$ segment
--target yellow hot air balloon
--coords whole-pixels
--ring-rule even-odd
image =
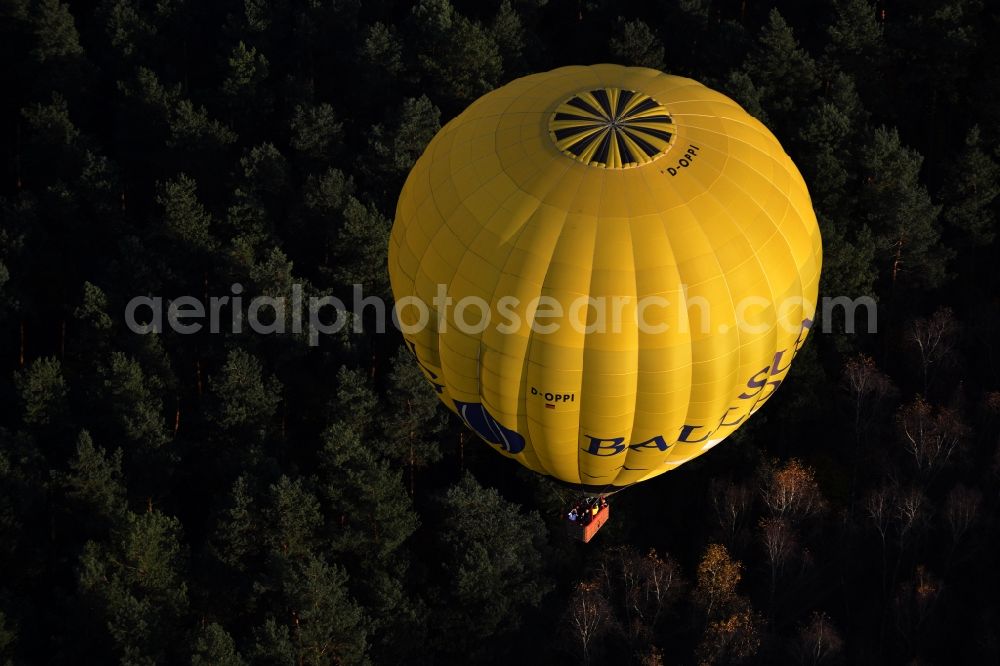
[[[566,67],[521,78],[481,97],[439,131],[411,171],[399,198],[389,249],[389,271],[400,324],[406,341],[443,402],[497,450],[532,470],[592,492],[604,493],[660,475],[707,451],[747,420],[778,388],[812,324],[821,265],[821,237],[803,178],[772,133],[731,99],[692,80],[644,68],[598,65]]]

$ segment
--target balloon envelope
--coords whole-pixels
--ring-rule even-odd
[[[388,251],[390,276],[404,338],[443,402],[497,450],[533,470],[585,489],[606,491],[645,480],[676,467],[708,450],[745,422],[778,388],[812,324],[821,264],[821,238],[806,187],[799,172],[770,131],[730,99],[694,81],[643,68],[601,65],[562,68],[518,79],[483,96],[440,130],[411,170],[400,196]]]

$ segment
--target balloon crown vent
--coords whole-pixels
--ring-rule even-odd
[[[602,168],[628,168],[648,164],[668,151],[675,132],[672,118],[665,107],[650,96],[636,91],[616,88],[604,88],[580,92],[559,105],[552,116],[549,127],[550,135],[558,148],[565,154],[585,164]]]

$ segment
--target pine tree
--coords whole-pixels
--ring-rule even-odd
[[[362,371],[341,368],[338,374],[336,404],[332,416],[337,420],[328,427],[324,435],[325,444],[320,457],[320,488],[330,516],[326,529],[331,549],[341,555],[351,576],[351,591],[371,617],[372,644],[373,654],[388,659],[402,659],[422,642],[422,617],[406,592],[405,581],[412,555],[405,544],[418,527],[419,520],[407,495],[401,470],[379,459],[367,445],[365,434],[371,429],[379,404]]]
[[[273,618],[268,618],[263,625],[254,630],[254,644],[249,655],[252,663],[273,666],[299,663],[299,655],[291,639],[288,627],[279,623]]]
[[[312,159],[328,162],[335,154],[343,135],[343,123],[338,121],[331,105],[325,103],[314,106],[297,105],[291,121],[291,135],[290,144],[295,150]]]
[[[257,133],[260,125],[270,114],[274,104],[273,86],[268,85],[270,66],[268,58],[255,47],[240,40],[232,49],[228,58],[225,77],[220,88],[227,98],[230,120],[240,134]]]
[[[197,184],[192,178],[183,173],[163,184],[161,191],[157,197],[157,203],[163,208],[163,222],[165,235],[176,243],[180,251],[190,253],[197,257],[204,257],[213,251],[217,244],[212,232],[214,223],[212,217],[197,198]]]
[[[449,0],[418,0],[411,9],[411,14],[420,38],[432,41],[445,39],[453,27],[456,13]]]
[[[306,182],[303,195],[306,208],[319,219],[328,218],[340,212],[346,205],[347,197],[354,194],[355,189],[353,177],[336,168],[331,167],[319,175],[311,174]]]
[[[452,48],[444,50],[439,59],[433,60],[418,56],[422,66],[430,71],[445,97],[466,104],[496,87],[503,72],[503,63],[499,48],[488,30],[479,23],[458,14],[451,36]]]
[[[59,360],[53,357],[36,359],[26,370],[18,372],[15,378],[15,384],[18,390],[23,408],[22,419],[26,425],[34,427],[52,427],[62,425],[68,411],[68,390]]]
[[[848,187],[853,171],[850,167],[855,158],[856,147],[853,138],[857,130],[864,127],[867,121],[867,114],[861,103],[852,78],[847,74],[838,71],[833,73],[827,90],[805,113],[797,133],[802,147],[796,161],[808,183],[815,208],[822,214],[834,220],[841,226],[852,226],[854,219],[851,208],[851,191]]]
[[[269,595],[275,586],[274,577],[280,574],[282,566],[275,566],[278,559],[269,552],[264,539],[270,530],[266,515],[267,497],[257,490],[259,484],[244,472],[233,482],[231,490],[221,506],[216,509],[207,541],[208,565],[212,575],[211,589],[224,589],[226,594],[212,599],[211,606],[215,617],[233,622],[233,626],[244,627],[259,615],[260,607],[266,608],[273,600]],[[246,651],[249,660],[252,656]]]
[[[89,341],[88,348],[94,344],[104,333],[112,328],[113,322],[108,313],[109,306],[107,297],[104,291],[97,286],[89,282],[85,282],[83,286],[83,296],[81,305],[74,312],[74,317],[80,321],[92,331],[95,337]]]
[[[443,579],[433,624],[441,642],[440,649],[459,654],[482,654],[492,639],[520,627],[523,613],[539,605],[550,588],[543,566],[543,553],[546,548],[546,530],[537,512],[522,514],[517,506],[505,501],[495,489],[483,487],[467,473],[460,482],[448,489],[442,500],[443,523],[440,529],[440,557]]]
[[[268,142],[253,147],[240,161],[244,175],[249,184],[251,193],[261,199],[266,201],[266,197],[280,195],[285,192],[289,182],[289,166],[286,158],[272,143]]]
[[[491,26],[491,34],[498,47],[502,60],[505,73],[509,76],[522,71],[525,65],[525,58],[524,53],[527,46],[527,35],[521,17],[509,0],[502,0],[500,6]]]
[[[101,614],[122,661],[129,663],[161,663],[181,647],[180,637],[188,609],[187,586],[184,580],[186,554],[181,542],[181,526],[178,520],[154,510],[141,514],[128,513],[124,524],[114,532],[110,543],[87,542],[80,560],[80,585],[95,610]]]
[[[646,23],[640,20],[626,21],[623,17],[619,17],[609,44],[611,53],[618,63],[629,66],[647,67],[660,70],[665,69],[664,52],[663,45]]]
[[[876,7],[867,0],[836,0],[834,21],[826,29],[831,41],[826,50],[828,56],[851,75],[864,78],[872,77],[878,70],[877,66],[885,48],[882,29],[877,20]]]
[[[37,61],[41,63],[82,55],[83,51],[73,16],[68,5],[56,0],[38,0],[34,5],[31,18],[36,42],[32,54]]]
[[[191,666],[242,666],[246,663],[237,650],[234,640],[222,626],[214,622],[202,627],[198,634],[194,647],[195,651],[191,658]]]
[[[323,525],[324,520],[319,502],[313,492],[301,478],[292,479],[283,474],[278,481],[269,487],[269,504],[264,513],[267,529],[263,536],[264,545],[273,553],[287,559],[300,558],[312,551],[317,542],[319,532]]]
[[[499,48],[491,33],[480,24],[457,12],[448,0],[421,0],[411,8],[412,46],[416,52],[420,70],[436,94],[457,104],[467,104],[496,85],[502,72],[503,63]]]
[[[139,66],[135,72],[134,81],[118,81],[118,88],[126,96],[137,101],[143,108],[142,122],[133,129],[139,140],[139,145],[148,145],[147,137],[150,133],[150,118],[155,119],[166,131],[165,144],[155,144],[155,150],[161,150],[165,147],[187,150],[196,155],[202,155],[216,151],[236,141],[237,136],[231,129],[219,121],[211,118],[204,106],[196,106],[194,102],[184,97],[180,85],[165,86],[153,70]]]
[[[360,284],[367,294],[373,294],[388,298],[390,291],[387,273],[384,268],[387,263],[389,238],[392,222],[373,205],[366,206],[353,197],[348,197],[343,213],[343,221],[331,249],[331,277],[339,284],[345,286]]]
[[[767,113],[763,107],[763,92],[754,82],[750,75],[740,70],[732,70],[720,85],[720,89],[735,101],[750,115],[765,124],[769,122]]]
[[[104,0],[99,10],[99,15],[103,20],[105,32],[112,46],[116,48],[122,56],[129,57],[135,54],[139,49],[140,44],[147,44],[156,33],[156,28],[139,10],[134,0]]]
[[[119,436],[137,447],[157,449],[169,440],[164,427],[163,403],[160,395],[163,388],[162,383],[154,376],[147,376],[136,359],[130,358],[121,352],[112,352],[110,365],[106,370],[104,384],[105,393],[104,402],[110,406]]]
[[[821,293],[834,296],[847,295],[853,297],[872,294],[877,271],[874,267],[875,246],[870,229],[857,223],[857,214],[854,209],[856,186],[852,179],[857,150],[853,138],[857,129],[865,125],[867,115],[860,102],[851,77],[841,72],[834,72],[828,88],[816,103],[808,109],[798,131],[799,152],[797,162],[808,184],[822,234],[824,246],[824,263],[821,278]]]
[[[38,103],[22,108],[21,113],[29,128],[33,130],[41,143],[53,146],[71,146],[80,138],[80,132],[70,118],[68,104],[64,96],[54,91],[51,95],[51,103],[47,104]]]
[[[1000,165],[995,158],[982,149],[979,127],[975,125],[966,136],[964,149],[957,158],[953,167],[948,170],[948,178],[942,192],[944,204],[943,217],[946,222],[962,234],[962,243],[973,247],[991,244],[995,238],[998,217],[996,203],[1000,190]]]
[[[56,478],[65,489],[67,496],[83,503],[108,525],[116,525],[124,518],[126,507],[126,494],[122,469],[122,450],[117,448],[111,455],[103,448],[95,446],[88,431],[82,430],[79,436],[76,447],[76,454],[69,462],[69,472],[56,474]]]
[[[892,285],[899,283],[920,287],[935,287],[945,279],[953,252],[940,243],[939,215],[941,208],[933,203],[925,187],[918,179],[923,159],[919,153],[902,145],[897,130],[880,127],[875,131],[872,141],[860,151],[867,171],[860,195],[859,209],[874,235],[878,261],[882,278]]]
[[[387,77],[391,80],[401,75],[405,67],[403,59],[403,45],[392,25],[387,25],[381,22],[376,22],[368,28],[366,36],[359,50],[361,64],[374,74],[379,82],[384,82]]]
[[[48,97],[48,101],[25,105],[20,111],[20,116],[23,120],[23,161],[22,172],[24,181],[30,184],[60,184],[65,195],[65,184],[78,178],[84,141],[81,132],[72,119],[68,102],[64,95],[54,91]],[[58,190],[54,189],[49,192],[40,193],[41,197],[18,202],[20,215],[29,214]]]
[[[364,372],[360,369],[343,366],[336,372],[336,392],[330,407],[331,418],[336,421],[336,425],[359,437],[369,432],[374,424],[374,419],[379,407],[379,401]]]
[[[393,124],[388,128],[381,124],[372,129],[372,150],[379,158],[378,163],[386,162],[389,167],[388,174],[402,176],[408,173],[427,145],[440,128],[441,112],[426,95],[417,98],[407,98],[403,100],[401,107],[392,114]]]
[[[366,663],[367,638],[366,619],[361,608],[347,594],[347,576],[342,568],[326,563],[318,557],[309,557],[294,567],[293,572],[286,584],[285,593],[290,608],[291,640],[296,650],[298,662],[307,664],[338,663]]]
[[[252,45],[248,47],[243,41],[239,41],[232,50],[228,60],[228,74],[222,85],[222,91],[240,102],[245,103],[254,99],[256,90],[268,76],[268,59]]]
[[[247,478],[241,475],[235,481],[229,497],[228,506],[219,516],[210,541],[211,551],[218,560],[241,573],[246,573],[249,558],[260,545],[261,522]]]
[[[270,426],[281,397],[282,384],[272,376],[265,379],[260,361],[240,348],[229,352],[226,363],[219,374],[209,379],[209,385],[213,403],[208,417],[220,428],[261,438],[265,435]]]
[[[333,522],[327,527],[334,551],[347,553],[365,569],[371,567],[378,568],[391,561],[390,557],[416,529],[419,523],[406,492],[401,471],[378,459],[348,427],[337,424],[329,428],[325,434],[325,444],[321,456],[322,490],[333,513]]]
[[[381,415],[381,436],[376,443],[380,454],[390,461],[408,465],[410,493],[414,492],[416,470],[440,460],[442,454],[435,435],[443,429],[443,420],[438,410],[439,402],[436,394],[405,347],[401,347],[392,361],[392,369],[389,376],[390,384],[386,398],[388,410]]]
[[[798,43],[791,28],[776,9],[771,9],[767,23],[762,29],[757,42],[744,63],[744,69],[760,92],[762,105],[772,122],[771,130],[784,135],[791,135],[785,129],[794,127],[793,118],[801,108],[806,108],[819,86],[815,61]]]
[[[172,148],[179,148],[198,155],[213,151],[218,151],[237,140],[237,134],[225,124],[210,117],[204,106],[196,106],[190,99],[177,99],[172,106],[164,109],[170,135],[166,145]]]

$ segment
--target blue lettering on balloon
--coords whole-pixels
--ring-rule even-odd
[[[769,370],[770,368],[766,367],[753,375],[746,383],[746,387],[750,389],[758,389],[752,393],[743,392],[737,397],[742,400],[748,399],[754,397],[765,385]]]
[[[812,319],[804,319],[802,322],[799,334],[794,346],[794,352],[797,353],[801,348],[809,331],[814,323]]]
[[[459,414],[468,426],[474,430],[478,435],[488,442],[498,446],[505,451],[512,454],[520,453],[525,447],[525,440],[523,436],[499,423],[486,409],[481,403],[468,403],[455,400],[454,402]]]
[[[722,416],[718,425],[719,428],[724,427],[731,427],[739,425],[746,417],[749,414],[745,414],[734,421],[730,422],[726,421],[726,418],[730,412],[739,409],[736,407],[729,407],[726,412]]]
[[[768,400],[774,393],[783,381],[779,379],[768,382],[765,387],[771,387],[771,390],[763,393],[758,397],[750,411],[751,414],[757,411],[762,404]]]
[[[687,443],[698,443],[706,441],[712,435],[714,431],[709,431],[700,439],[689,439],[689,438],[695,430],[703,428],[703,426],[691,425],[683,425],[677,441]]]
[[[624,437],[604,438],[600,438],[589,435],[584,435],[590,439],[590,444],[588,448],[582,449],[588,453],[599,456],[610,456],[618,454],[625,450]],[[602,445],[602,442],[608,442],[611,444]]]
[[[783,368],[779,367],[782,358],[787,350],[781,350],[776,353],[773,359],[772,365],[770,369],[770,375],[774,375],[781,374],[789,368],[791,364],[791,358],[789,361]]]
[[[628,448],[634,450],[638,450],[644,448],[655,448],[661,451],[666,451],[671,445],[666,442],[665,438],[661,435],[657,435],[652,438],[643,442],[635,444],[630,444]]]
[[[738,407],[730,407],[722,414],[716,427],[708,430],[703,434],[695,432],[707,428],[703,425],[687,424],[681,426],[676,442],[695,444],[705,442],[722,427],[735,427],[742,423],[749,415],[754,413],[772,396],[784,380],[775,378],[789,369],[792,360],[801,348],[813,323],[813,319],[803,319],[800,330],[787,361],[781,366],[789,349],[784,349],[775,353],[770,364],[753,374],[745,383],[746,391],[739,394],[736,399],[743,400],[754,399],[750,408],[738,418],[727,420],[732,412],[737,411]],[[590,441],[590,445],[582,450],[593,455],[610,456],[618,454],[628,449],[636,450],[654,448],[664,452],[672,446],[661,434],[640,443],[624,445],[625,437],[602,438],[586,435]]]

